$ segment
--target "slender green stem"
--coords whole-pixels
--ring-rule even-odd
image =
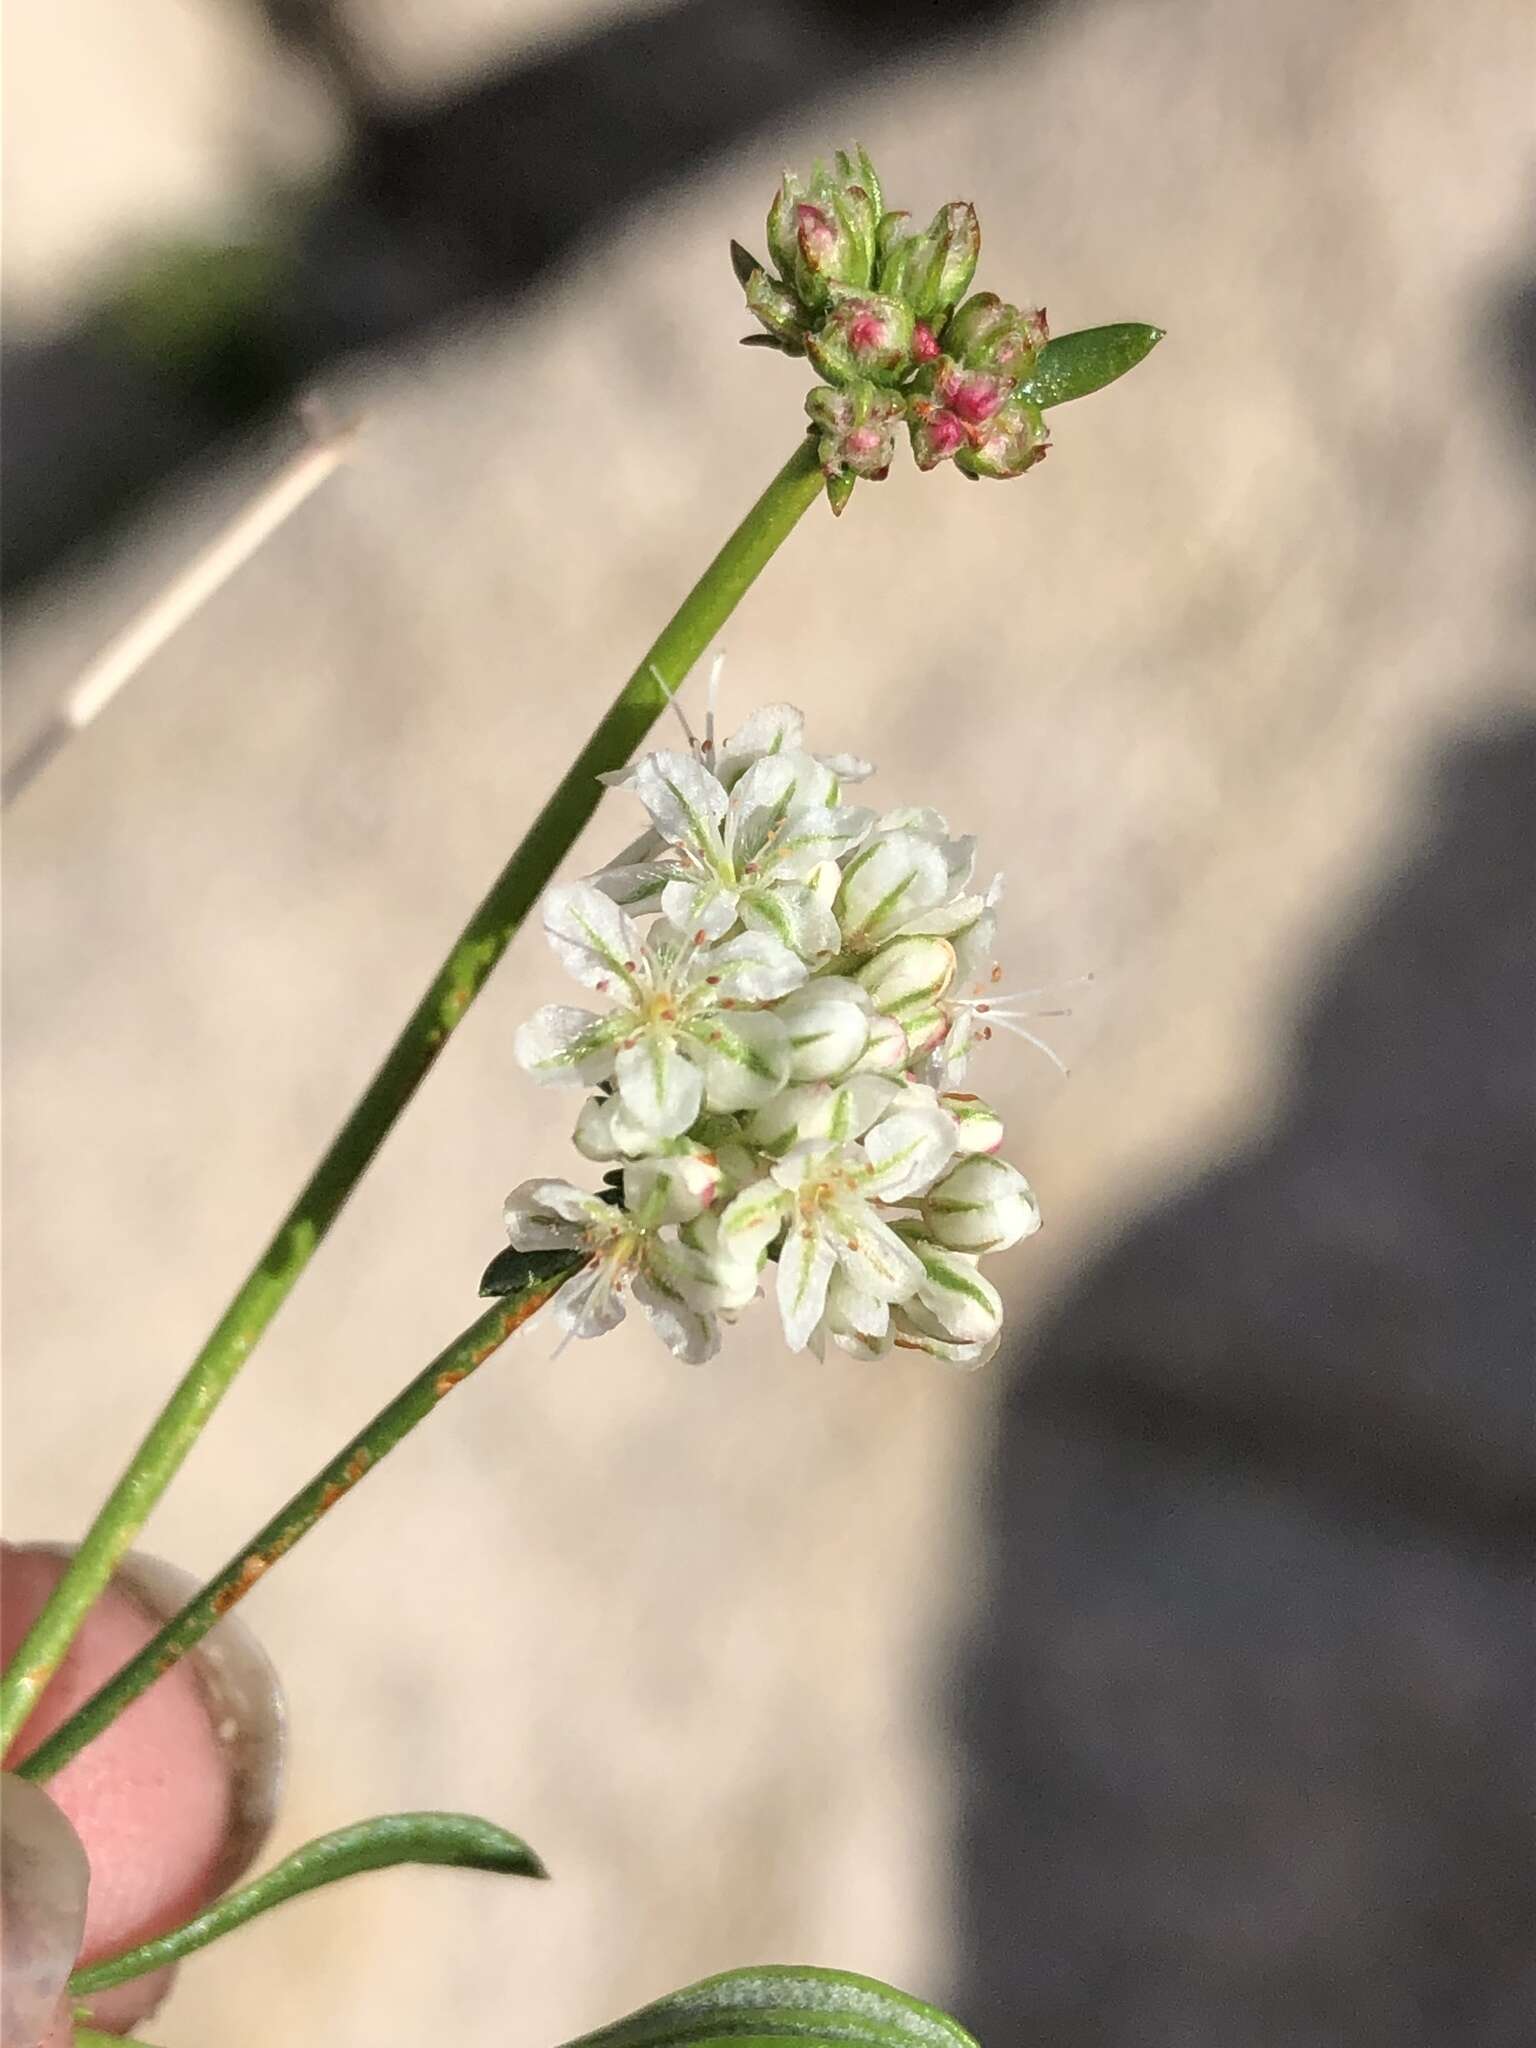
[[[18,1733],[89,1611],[263,1332],[293,1287],[389,1131],[444,1048],[522,922],[597,806],[603,773],[622,767],[664,709],[670,696],[822,488],[812,442],[803,441],[716,556],[645,655],[461,933],[365,1092],[134,1455],[0,1681],[0,1754]]]
[[[163,1628],[25,1760],[14,1766],[19,1775],[38,1781],[52,1776],[203,1638],[293,1546],[450,1393],[542,1306],[582,1264],[580,1254],[528,1254],[529,1279],[500,1298],[416,1376],[206,1583]]]
[[[86,2026],[75,2026],[73,2036],[74,2048],[152,2048],[150,2044],[136,2037],[105,2033]]]

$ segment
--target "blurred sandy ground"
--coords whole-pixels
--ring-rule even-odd
[[[981,283],[1048,302],[1057,329],[1141,316],[1171,329],[1153,361],[1106,397],[1054,415],[1057,449],[1040,473],[1006,491],[900,470],[834,529],[818,509],[728,633],[731,709],[790,695],[811,710],[820,742],[876,755],[885,799],[937,802],[1009,872],[1009,976],[1098,978],[1055,1039],[1076,1067],[1070,1084],[1005,1043],[980,1082],[1006,1109],[1049,1227],[1008,1269],[1021,1326],[1052,1302],[1122,1218],[1264,1118],[1315,953],[1404,853],[1423,766],[1445,741],[1497,725],[1530,667],[1528,486],[1496,343],[1504,296],[1529,270],[1531,17],[1518,2],[1099,1],[806,119],[562,274],[538,314],[335,379],[329,397],[371,418],[364,450],[7,819],[7,1527],[14,1536],[74,1534],[373,1063],[432,962],[632,657],[796,433],[804,370],[742,350],[724,239],[754,239],[778,165],[857,135],[915,209],[974,193],[988,233]],[[943,1736],[946,1659],[976,1593],[974,1479],[1006,1368],[968,1380],[904,1358],[877,1369],[785,1359],[761,1316],[710,1372],[682,1370],[637,1331],[560,1358],[523,1343],[462,1392],[246,1609],[287,1676],[293,1715],[292,1790],[277,1849],[363,1812],[433,1804],[481,1809],[528,1833],[557,1875],[539,1890],[438,1872],[372,1878],[284,1911],[199,1960],[154,2033],[169,2048],[278,2041],[555,2041],[705,1971],[768,1957],[841,1963],[941,1994],[951,1966],[954,1763]],[[506,963],[151,1526],[154,1548],[209,1569],[467,1316],[510,1183],[569,1166],[561,1108],[513,1067],[512,1028],[559,980],[532,933]],[[11,23],[12,318],[53,313],[124,224],[235,203],[251,123],[297,162],[325,160],[323,115],[268,69],[236,11],[188,0],[79,1]],[[12,702],[40,703],[256,479],[254,459],[11,621]],[[374,0],[358,12],[408,86],[507,47],[512,10]],[[615,805],[572,863],[588,868],[631,829]],[[587,16],[550,0],[515,13],[528,32]],[[572,438],[556,401],[576,388],[584,411]]]

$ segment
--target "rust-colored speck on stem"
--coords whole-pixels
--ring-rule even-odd
[[[213,1607],[221,1615],[244,1597],[268,1568],[271,1558],[260,1552],[252,1552],[245,1558],[235,1579],[214,1596]]]

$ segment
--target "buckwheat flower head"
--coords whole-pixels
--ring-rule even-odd
[[[876,812],[842,803],[842,787],[872,772],[859,757],[811,753],[799,711],[776,704],[717,744],[712,712],[701,741],[648,753],[614,783],[645,812],[645,832],[596,877],[548,892],[545,933],[564,964],[606,1007],[546,1006],[517,1031],[515,1055],[536,1079],[586,1088],[573,1139],[585,1159],[610,1163],[602,1194],[559,1181],[526,1182],[508,1201],[507,1226],[515,1249],[580,1252],[585,1263],[557,1294],[553,1313],[572,1335],[594,1336],[619,1321],[628,1294],[678,1357],[702,1361],[719,1348],[720,1328],[765,1292],[774,1300],[788,1347],[824,1355],[828,1344],[865,1359],[913,1349],[963,1367],[983,1363],[1000,1343],[1003,1301],[981,1262],[1037,1230],[1041,1212],[1023,1176],[1002,1158],[1002,1117],[959,1082],[994,1021],[1029,1037],[992,984],[999,884],[974,888],[975,842],[926,805]]]
[[[1160,329],[1132,322],[1052,338],[1044,308],[1014,306],[988,290],[968,295],[982,246],[975,206],[960,198],[942,205],[925,229],[905,210],[890,207],[870,157],[861,147],[816,167],[807,179],[787,171],[767,215],[767,262],[733,241],[731,261],[758,329],[746,342],[808,361],[823,381],[806,395],[805,408],[832,510],[842,512],[860,479],[878,483],[889,473],[903,423],[919,470],[930,471],[948,462],[970,480],[1018,478],[1034,467],[1048,450],[1045,410],[1098,390],[1137,364],[1161,337]]]

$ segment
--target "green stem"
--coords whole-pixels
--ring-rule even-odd
[[[0,1754],[13,1742],[101,1592],[268,1324],[291,1290],[393,1125],[442,1051],[519,927],[598,805],[601,774],[622,767],[665,708],[669,698],[822,488],[813,445],[808,439],[799,446],[718,553],[646,654],[464,928],[368,1087],[144,1439],[0,1680]]]
[[[147,1644],[29,1756],[14,1767],[20,1776],[42,1781],[60,1769],[208,1633],[292,1547],[452,1391],[543,1305],[583,1263],[579,1254],[528,1254],[529,1276],[521,1286],[503,1296],[436,1357],[252,1537]]]

